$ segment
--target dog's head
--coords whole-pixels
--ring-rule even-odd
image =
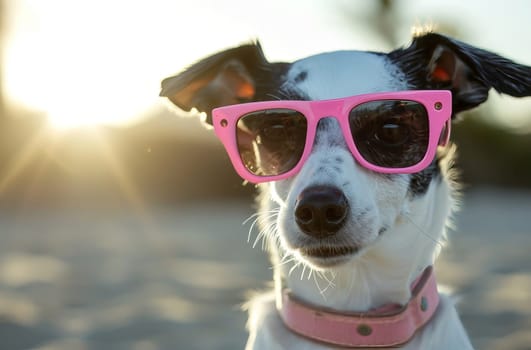
[[[431,255],[441,237],[446,219],[450,211],[452,186],[447,168],[448,154],[441,149],[420,172],[384,174],[363,167],[355,158],[345,139],[344,132],[336,118],[324,118],[319,121],[311,151],[298,171],[290,177],[261,184],[264,193],[262,222],[265,232],[273,232],[285,251],[316,268],[338,266],[366,253],[385,256],[389,264],[404,260],[403,255],[416,255],[419,250]],[[181,73],[163,81],[161,94],[185,111],[194,108],[205,114],[207,123],[213,124],[212,110],[217,107],[248,102],[279,100],[328,100],[363,94],[412,90],[450,90],[452,97],[452,120],[457,113],[474,107],[485,101],[491,88],[513,96],[527,96],[531,94],[531,69],[491,53],[435,33],[429,33],[414,38],[410,46],[387,53],[344,51],[319,54],[291,63],[271,63],[267,61],[258,43],[241,46],[208,57]],[[368,131],[375,134],[375,138],[398,137],[397,145],[410,134],[401,132],[400,125],[383,124]]]

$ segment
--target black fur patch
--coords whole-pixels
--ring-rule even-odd
[[[436,33],[428,33],[414,38],[410,46],[396,50],[388,54],[388,58],[401,69],[412,89],[436,89],[451,90],[453,97],[453,111],[454,115],[460,112],[477,106],[485,101],[488,97],[488,92],[492,87],[499,92],[518,97],[531,96],[531,67],[519,64],[493,53]],[[467,67],[466,74],[457,80],[438,81],[430,77],[430,62],[433,58],[435,50],[442,47],[452,52],[456,60],[460,61]]]
[[[411,197],[415,197],[420,196],[426,193],[432,181],[440,181],[441,177],[440,178],[441,172],[439,165],[439,159],[435,159],[427,168],[420,172],[412,174],[410,177],[410,182],[408,191]]]
[[[409,196],[413,198],[419,196],[424,195],[427,191],[431,183],[435,181],[439,182],[445,179],[454,185],[451,186],[456,188],[456,180],[458,179],[458,175],[453,167],[453,163],[455,154],[455,147],[450,144],[443,149],[439,149],[435,158],[429,166],[421,172],[410,175],[410,182],[408,192],[409,192]]]
[[[168,97],[172,102],[180,108],[187,111],[194,108],[206,113],[206,122],[212,125],[211,112],[214,108],[229,104],[256,101],[263,101],[285,98],[277,95],[285,81],[287,71],[290,67],[290,63],[271,63],[267,61],[259,42],[244,45],[217,53],[198,62],[179,74],[162,80],[160,96]],[[236,67],[236,76],[240,75],[243,80],[250,80],[254,89],[254,95],[242,97],[236,95],[231,91],[216,83],[216,77],[222,72],[232,65]]]

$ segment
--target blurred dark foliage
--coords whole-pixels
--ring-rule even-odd
[[[517,188],[531,188],[531,133],[518,133],[506,129],[488,121],[488,117],[477,114],[472,114],[454,125],[452,132],[452,138],[458,147],[457,167],[461,169],[463,182],[472,186],[482,185]]]
[[[253,184],[242,185],[242,181],[235,173],[228,158],[219,142],[205,142],[204,138],[191,138],[190,133],[206,133],[199,124],[195,130],[179,131],[179,118],[167,112],[134,126],[126,128],[100,128],[93,130],[80,129],[61,133],[55,133],[47,129],[44,118],[33,116],[3,117],[1,124],[0,155],[0,205],[11,207],[21,205],[68,206],[107,205],[126,206],[136,201],[147,203],[163,203],[242,198],[250,198],[254,191]],[[457,167],[462,170],[461,180],[469,187],[481,185],[508,187],[531,188],[531,135],[514,133],[486,122],[476,116],[460,121],[453,129],[453,140],[459,146]],[[168,120],[175,121],[175,131],[169,132],[164,126]]]

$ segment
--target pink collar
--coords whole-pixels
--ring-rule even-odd
[[[339,313],[310,305],[297,299],[286,290],[284,290],[280,314],[286,326],[294,332],[311,339],[338,346],[351,347],[384,347],[397,346],[408,342],[418,330],[430,320],[438,305],[439,299],[435,277],[432,266],[428,266],[412,286],[412,296],[406,305],[386,305],[380,308],[362,313]]]

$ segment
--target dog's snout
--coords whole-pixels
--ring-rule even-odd
[[[343,225],[347,216],[349,209],[348,201],[342,191],[334,187],[326,186],[314,186],[306,189],[299,195],[295,210],[295,218],[298,225],[303,232],[310,236],[317,238],[322,238],[333,235],[338,232]]]

